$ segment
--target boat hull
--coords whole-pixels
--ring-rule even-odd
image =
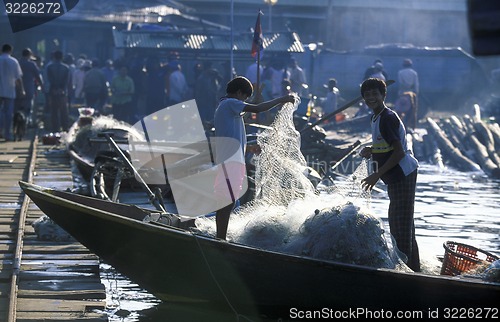
[[[418,310],[425,311],[448,308],[474,308],[497,307],[500,296],[500,284],[483,282],[479,280],[401,272],[326,261],[272,252],[201,236],[185,230],[156,223],[143,222],[142,218],[150,212],[130,205],[123,205],[63,192],[45,189],[30,184],[20,183],[21,187],[43,212],[84,245],[129,278],[164,301],[187,303],[267,316],[289,318],[291,310],[320,310],[327,308],[342,310],[361,308],[372,310]]]

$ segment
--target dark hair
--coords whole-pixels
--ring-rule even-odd
[[[13,48],[10,44],[4,44],[2,47],[2,53],[5,53],[12,52]]]
[[[62,51],[58,50],[56,50],[53,54],[53,58],[57,60],[62,60],[63,56],[63,55]]]
[[[334,78],[330,78],[328,81],[328,87],[335,87],[337,84],[337,80]]]
[[[25,48],[24,50],[23,48],[22,55],[24,57],[29,57],[33,56],[33,54],[30,48]]]
[[[238,76],[233,79],[227,83],[226,92],[228,94],[235,94],[239,91],[240,91],[244,94],[251,96],[253,92],[253,87],[250,81],[246,78],[242,76]]]
[[[387,89],[385,81],[382,80],[378,78],[368,78],[362,83],[360,91],[362,96],[364,97],[364,92],[375,89],[379,90],[380,93],[384,96],[386,96]]]
[[[67,53],[64,57],[63,62],[65,62],[67,64],[73,64],[74,62],[74,57],[72,53]]]

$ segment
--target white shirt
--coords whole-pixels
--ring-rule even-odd
[[[0,97],[15,99],[16,97],[16,80],[21,79],[22,75],[22,71],[20,66],[17,60],[13,57],[6,53],[3,53],[0,57]]]
[[[416,71],[411,68],[404,68],[398,72],[399,94],[401,94],[407,91],[411,91],[417,94],[418,94],[419,90],[419,84],[418,75]]]

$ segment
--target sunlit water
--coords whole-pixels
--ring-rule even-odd
[[[443,243],[450,240],[470,245],[500,255],[500,181],[494,181],[480,174],[466,173],[450,169],[440,170],[433,165],[421,164],[417,181],[417,189],[415,211],[415,221],[417,238],[423,269],[426,274],[439,274],[441,263],[438,259],[443,257],[444,253]],[[202,318],[206,312],[194,312],[188,308],[173,307],[167,303],[163,303],[116,272],[107,265],[103,265],[101,276],[108,292],[108,312],[110,321],[188,321],[192,318]],[[387,225],[387,212],[389,200],[386,193],[372,193],[371,209],[374,214],[381,217],[382,221]],[[231,319],[230,315],[224,315],[220,320]],[[187,319],[179,319],[182,315]],[[383,185],[378,186],[383,189]]]

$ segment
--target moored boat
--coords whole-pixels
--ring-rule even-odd
[[[500,294],[500,283],[483,282],[480,278],[439,276],[403,272],[290,255],[224,241],[197,234],[196,230],[173,224],[172,215],[55,190],[20,182],[21,187],[40,209],[75,238],[123,274],[162,300],[183,303],[193,306],[209,305],[243,314],[256,314],[268,316],[290,318],[291,310],[320,310],[324,308],[343,310],[362,308],[369,310],[419,310],[427,318],[432,311],[453,308],[477,309],[484,308],[497,308]],[[164,217],[168,225],[152,219]]]

